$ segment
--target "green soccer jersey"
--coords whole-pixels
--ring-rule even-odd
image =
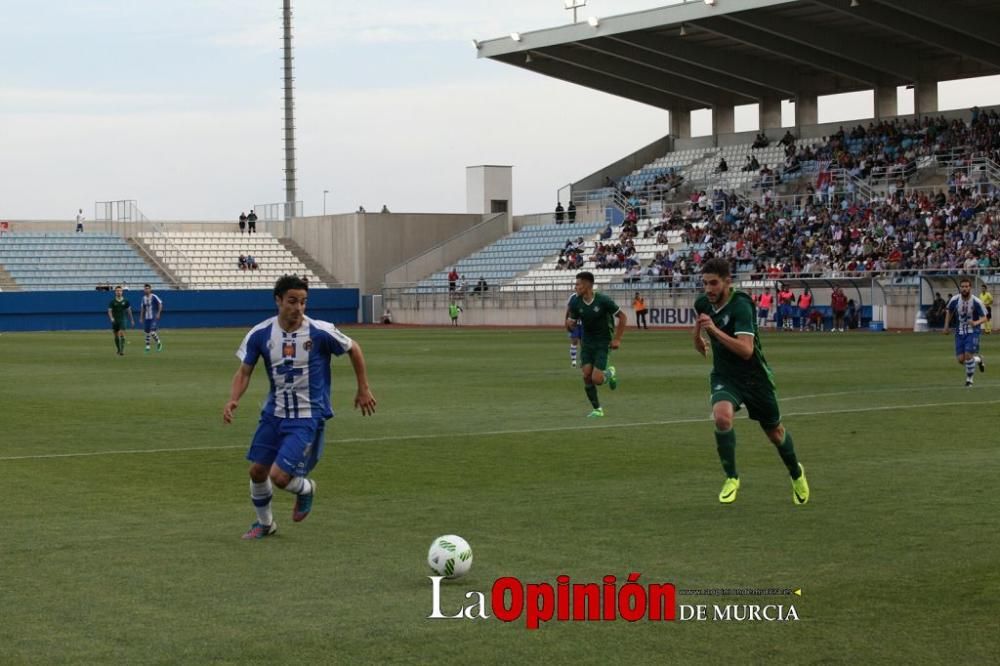
[[[112,311],[112,316],[115,322],[120,324],[124,324],[126,317],[126,312],[131,309],[128,299],[123,298],[121,301],[113,298],[108,307]]]
[[[607,295],[595,292],[593,300],[588,304],[578,295],[574,294],[568,303],[569,316],[582,322],[584,341],[588,344],[610,344],[615,326],[615,316],[620,310],[619,306]]]
[[[750,335],[754,337],[753,355],[746,361],[726,348],[714,336],[709,336],[712,348],[714,374],[736,382],[752,381],[758,379],[766,379],[773,387],[773,376],[763,354],[752,301],[748,294],[734,289],[725,304],[717,311],[705,295],[700,296],[695,303],[696,314],[709,314],[716,327],[729,336]]]

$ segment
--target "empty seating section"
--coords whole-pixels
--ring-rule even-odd
[[[307,277],[312,287],[326,287],[298,258],[269,233],[247,235],[234,232],[167,232],[143,234],[138,238],[152,255],[170,271],[176,279],[189,288],[200,289],[245,288],[270,288],[280,276],[291,274]],[[239,269],[239,255],[252,256],[259,267],[256,271]]]
[[[22,290],[92,290],[99,284],[107,282],[112,286],[126,282],[133,290],[148,282],[158,289],[167,288],[163,281],[135,250],[117,235],[96,233],[29,233],[7,234],[0,238],[0,262]]]
[[[595,223],[549,224],[526,227],[499,240],[455,264],[457,271],[466,280],[466,291],[471,291],[482,277],[492,290],[542,262],[547,257],[558,254],[570,238],[584,237],[588,241],[607,225],[603,222]],[[415,288],[416,292],[446,292],[448,288],[447,274],[452,270],[450,266],[419,282]]]

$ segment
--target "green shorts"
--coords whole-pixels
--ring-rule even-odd
[[[581,367],[589,365],[602,371],[607,370],[610,351],[609,343],[605,342],[588,344],[585,338],[581,345],[580,357],[581,363]]]
[[[717,402],[728,401],[734,405],[734,410],[739,411],[744,404],[751,419],[757,421],[763,430],[767,431],[772,430],[782,422],[775,387],[765,379],[744,381],[737,383],[712,373],[710,380],[711,392],[711,403],[714,407]]]
[[[125,321],[118,321],[116,320],[112,322],[112,329],[114,333],[118,333],[126,328]]]

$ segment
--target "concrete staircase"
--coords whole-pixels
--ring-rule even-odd
[[[14,280],[6,270],[0,265],[0,291],[20,291],[21,289],[19,285]]]
[[[279,242],[294,255],[324,283],[329,286],[333,286],[339,284],[339,280],[329,272],[296,242],[289,238],[279,238]]]
[[[137,238],[131,237],[126,239],[127,244],[133,248],[160,277],[168,285],[173,289],[177,289],[181,287],[181,281],[155,258],[153,253]]]

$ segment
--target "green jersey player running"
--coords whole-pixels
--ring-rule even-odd
[[[604,413],[598,398],[597,387],[607,382],[611,389],[615,391],[618,382],[614,366],[608,364],[610,350],[618,349],[627,323],[627,316],[609,296],[594,291],[594,277],[592,273],[586,271],[576,274],[575,295],[570,298],[567,308],[566,328],[572,333],[578,322],[582,323],[583,335],[580,362],[586,394],[593,407],[588,417],[603,417]]]
[[[777,450],[792,479],[793,502],[799,506],[809,501],[809,488],[802,465],[798,462],[791,436],[783,427],[771,370],[763,355],[751,298],[743,292],[733,289],[729,264],[725,259],[709,259],[702,268],[703,295],[696,300],[695,309],[698,316],[694,329],[694,347],[701,354],[706,356],[707,344],[702,336],[703,332],[710,336],[713,364],[710,380],[717,450],[727,478],[719,495],[719,501],[726,504],[734,502],[740,485],[735,459],[734,412],[746,405],[750,419],[757,421]]]

